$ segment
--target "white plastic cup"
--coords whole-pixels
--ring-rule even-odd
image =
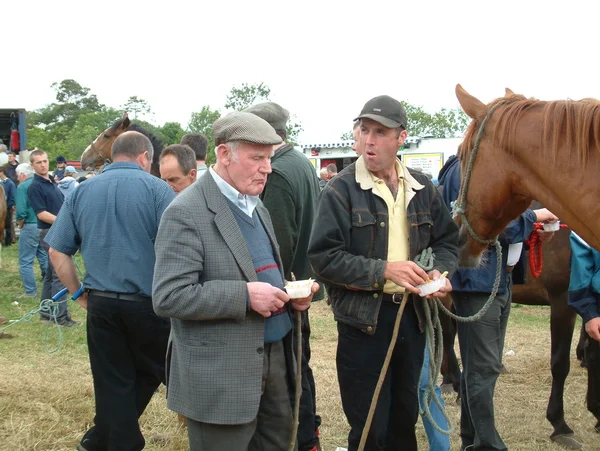
[[[446,277],[441,277],[436,280],[417,286],[420,291],[419,296],[423,297],[436,292],[441,288],[445,286]]]
[[[546,231],[556,231],[560,230],[560,221],[556,221],[555,223],[544,223],[543,226],[543,230]]]
[[[293,281],[288,281],[285,286],[286,292],[292,299],[303,298],[310,296],[313,283],[312,278],[307,280]]]

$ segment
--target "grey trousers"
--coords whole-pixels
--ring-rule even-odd
[[[512,295],[512,277],[508,273],[506,283],[507,289],[503,294],[497,295],[489,309],[480,321],[467,323],[459,322],[457,329],[463,370],[461,377],[461,449],[472,451],[489,451],[494,450],[503,451],[508,449],[502,440],[495,426],[494,407],[493,399],[496,382],[500,373],[507,325],[510,311]],[[490,293],[452,292],[457,314],[461,316],[469,316],[478,312],[488,299]]]
[[[190,451],[212,451],[216,450],[239,451],[287,451],[292,431],[292,420],[293,416],[283,343],[280,341],[275,343],[265,344],[264,361],[262,381],[262,395],[257,416],[251,423],[236,425],[223,425],[204,423],[187,418],[187,425]]]

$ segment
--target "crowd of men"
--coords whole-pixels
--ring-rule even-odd
[[[21,232],[19,257],[25,296],[38,295],[32,265],[37,255],[44,278],[41,299],[47,299],[64,287],[87,313],[87,339],[96,403],[94,422],[76,447],[81,451],[143,449],[145,441],[137,421],[161,382],[167,386],[167,406],[186,418],[190,450],[285,451],[294,440],[299,451],[318,451],[320,423],[310,360],[310,303],[327,295],[338,329],[336,365],[343,410],[349,423],[348,450],[356,451],[366,428],[365,450],[417,450],[415,427],[419,415],[418,394],[425,352],[425,315],[418,287],[447,273],[441,288],[426,298],[445,298],[452,290],[457,312],[465,317],[479,311],[491,290],[493,267],[458,269],[458,229],[450,214],[450,203],[457,197],[461,174],[457,159],[451,159],[441,173],[439,190],[424,174],[406,168],[396,156],[407,136],[407,116],[401,103],[387,95],[369,99],[353,122],[357,160],[337,174],[335,164],[321,172],[321,181],[308,159],[286,142],[287,110],[270,101],[221,117],[213,125],[217,163],[206,167],[207,138],[193,133],[166,147],[159,156],[161,179],[149,175],[154,150],[149,139],[134,130],[121,134],[112,146],[112,162],[101,174],[66,191],[54,178],[75,179],[63,160],[51,176],[46,152],[32,151],[29,164],[16,165],[16,216]],[[500,291],[482,322],[461,324],[458,331],[463,367],[461,386],[461,450],[507,450],[494,424],[493,392],[500,369],[512,285],[509,246],[523,242],[532,231],[534,222],[555,222],[558,218],[546,209],[527,211],[507,227],[501,237],[504,255]],[[575,259],[589,259],[587,277],[579,278],[572,291],[572,303],[582,315],[596,355],[599,333],[600,259],[579,239]],[[367,416],[403,300],[408,299],[373,418]],[[79,323],[71,318],[66,302],[60,302],[56,314],[41,311],[41,319],[69,327]],[[316,278],[307,297],[291,298],[285,290],[286,281]],[[295,330],[298,317],[302,340],[301,379],[296,381]],[[295,386],[301,384],[299,427],[293,438]],[[449,450],[449,440],[435,439],[435,427],[427,428],[432,450]],[[429,247],[436,258],[427,271],[414,260]],[[72,256],[80,251],[87,271],[81,281]],[[12,176],[9,168],[0,170],[0,180]]]

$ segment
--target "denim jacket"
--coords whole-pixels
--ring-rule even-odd
[[[329,182],[322,192],[310,240],[308,254],[310,262],[316,275],[326,286],[336,320],[358,328],[369,334],[375,334],[385,281],[384,273],[388,251],[388,211],[384,200],[373,194],[372,189],[362,189],[356,178],[357,165],[365,166],[360,159],[347,167]],[[436,189],[424,174],[408,170],[404,170],[404,190],[413,196],[407,206],[407,217],[409,224],[409,255],[412,260],[424,249],[431,247],[435,255],[434,269],[452,274],[457,267],[458,253],[458,230]],[[419,297],[412,302],[421,322],[422,318],[422,301]]]

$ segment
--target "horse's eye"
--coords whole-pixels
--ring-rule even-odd
[[[106,134],[104,136],[105,139],[110,139],[110,135]]]

